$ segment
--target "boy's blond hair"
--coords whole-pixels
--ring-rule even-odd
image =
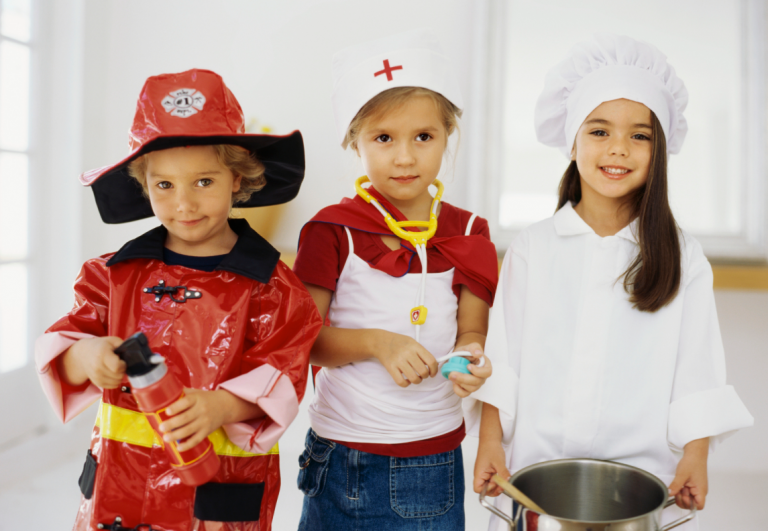
[[[397,87],[379,93],[365,104],[360,110],[349,125],[342,147],[350,146],[356,150],[360,131],[367,120],[379,118],[388,112],[398,107],[414,96],[426,96],[432,99],[436,106],[446,131],[446,137],[450,136],[458,127],[458,120],[461,116],[462,111],[442,95],[429,89],[418,87]]]
[[[227,168],[236,176],[241,176],[240,190],[232,194],[232,204],[248,200],[252,194],[261,190],[266,186],[265,167],[252,152],[242,147],[228,144],[215,144],[210,146],[214,149],[218,161]],[[146,179],[146,173],[148,162],[145,154],[132,161],[128,167],[128,174],[141,185],[144,196],[148,198],[148,191]]]

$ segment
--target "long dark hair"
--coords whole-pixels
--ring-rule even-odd
[[[681,254],[678,227],[671,211],[668,200],[666,141],[662,128],[655,114],[651,112],[652,128],[652,151],[647,181],[628,198],[626,206],[631,210],[630,220],[638,218],[637,237],[639,249],[637,256],[627,269],[619,278],[623,279],[624,289],[630,296],[629,300],[639,310],[653,313],[671,302],[678,293],[681,279]],[[581,199],[581,178],[575,161],[571,161],[563,176],[559,188],[558,210],[569,201],[576,205]]]

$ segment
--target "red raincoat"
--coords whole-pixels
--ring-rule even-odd
[[[62,420],[68,421],[100,396],[102,401],[91,443],[91,452],[96,461],[94,489],[90,500],[83,496],[74,529],[95,531],[99,523],[109,530],[119,516],[119,525],[130,530],[142,522],[162,531],[210,530],[269,531],[280,485],[279,460],[276,442],[295,416],[306,385],[309,352],[322,324],[312,298],[291,271],[279,259],[279,253],[240,220],[229,220],[238,237],[238,242],[213,273],[167,265],[161,260],[166,231],[162,226],[125,245],[118,253],[86,261],[75,284],[75,307],[48,330],[36,343],[36,361],[45,392]],[[145,332],[153,351],[163,355],[170,370],[187,387],[208,390],[223,388],[261,407],[267,416],[250,422],[227,425],[210,436],[222,465],[212,482],[199,489],[181,484],[136,404],[125,379],[123,388],[102,391],[89,383],[74,389],[61,381],[53,361],[79,338],[109,336],[127,337],[137,331]],[[166,286],[182,286],[202,293],[202,297],[177,303],[164,295],[159,302],[143,288],[156,286],[162,279]],[[208,507],[206,520],[198,520],[201,508]],[[173,296],[183,299],[184,288]]]

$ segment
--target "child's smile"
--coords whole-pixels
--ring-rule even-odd
[[[604,174],[607,178],[619,180],[623,178],[633,170],[620,166],[601,166],[600,169]]]
[[[199,218],[199,219],[188,221],[176,220],[176,221],[184,226],[190,227],[195,225],[201,221],[203,220],[203,218]]]

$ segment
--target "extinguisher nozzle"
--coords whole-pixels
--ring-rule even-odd
[[[154,369],[158,363],[163,363],[162,355],[160,362],[151,360],[156,356],[150,349],[146,336],[142,333],[138,332],[127,339],[113,351],[126,363],[126,372],[129,377],[137,376],[141,376],[148,373]]]

